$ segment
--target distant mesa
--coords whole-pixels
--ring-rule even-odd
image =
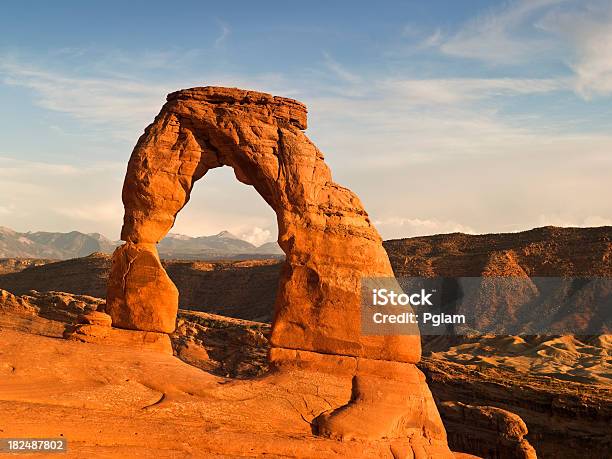
[[[467,277],[488,275],[507,276],[525,275],[542,277],[587,276],[612,277],[612,226],[590,227],[583,228],[546,226],[522,232],[474,235],[460,233],[442,234],[384,241],[384,245],[389,255],[396,276],[422,276]]]

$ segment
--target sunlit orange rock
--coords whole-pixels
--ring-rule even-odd
[[[170,332],[174,325],[170,320],[176,312],[177,296],[157,257],[155,246],[170,230],[177,214],[188,201],[194,183],[214,167],[231,166],[239,182],[251,185],[276,212],[279,232],[278,241],[286,256],[280,279],[272,332],[273,362],[278,369],[291,368],[297,362],[291,350],[312,354],[313,370],[336,372],[324,362],[328,355],[337,356],[355,377],[355,397],[344,407],[321,417],[319,425],[322,434],[335,438],[410,437],[414,445],[434,441],[436,457],[448,453],[444,429],[424,380],[414,365],[420,358],[420,340],[418,336],[365,336],[360,333],[360,293],[362,277],[390,277],[393,272],[380,238],[356,194],[334,182],[323,155],[305,135],[307,113],[305,105],[293,100],[245,90],[213,87],[201,87],[171,93],[160,113],[138,141],[130,159],[123,189],[125,211],[122,239],[127,243],[115,252],[109,284],[107,310],[116,326],[151,331]],[[386,390],[399,392],[380,397],[373,392],[380,382]],[[394,362],[396,367],[390,373],[385,365]],[[383,420],[389,414],[393,420]]]
[[[113,325],[120,328],[157,332],[171,333],[175,327],[176,316],[178,309],[178,291],[161,265],[155,244],[139,244],[127,243],[116,249],[113,256],[108,286],[106,311],[112,318]]]

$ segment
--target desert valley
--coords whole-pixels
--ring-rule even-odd
[[[287,430],[260,418],[237,417],[242,409],[267,413],[269,408],[248,395],[249,381],[267,375],[271,319],[282,261],[277,258],[255,259],[201,261],[168,259],[162,263],[179,290],[181,300],[176,331],[172,335],[172,349],[158,350],[153,343],[91,338],[105,329],[87,331],[90,313],[104,308],[105,292],[111,261],[109,253],[97,252],[85,257],[57,260],[10,257],[0,259],[1,317],[4,382],[0,389],[5,412],[10,414],[0,427],[6,435],[19,436],[40,424],[38,435],[71,438],[70,450],[77,458],[94,452],[102,457],[136,457],[233,456],[269,454],[273,456],[334,457],[341,455],[384,457],[375,445],[351,442],[337,446],[316,439],[308,429]],[[483,457],[533,457],[534,449],[540,457],[605,457],[611,446],[609,425],[612,414],[612,343],[609,335],[592,336],[484,336],[471,338],[423,337],[424,356],[419,366],[426,376],[446,428],[451,449]],[[463,275],[478,276],[490,271],[515,276],[517,268],[533,276],[611,276],[612,228],[546,228],[519,233],[478,236],[455,234],[387,241],[385,246],[396,275],[441,275],[459,270]],[[284,398],[279,410],[288,424],[308,427],[319,410],[325,409],[317,395],[302,387],[305,399]],[[201,388],[208,373],[217,376],[216,383],[235,387],[221,399],[235,401],[228,407],[215,400],[219,415],[211,415],[211,401]],[[196,444],[168,446],[174,430],[198,438]],[[343,397],[341,385],[329,393],[325,397]],[[73,328],[86,330],[62,339]],[[269,400],[281,396],[274,391],[270,385]],[[249,444],[248,452],[239,443]]]

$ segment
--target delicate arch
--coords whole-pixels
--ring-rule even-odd
[[[170,94],[162,110],[138,141],[129,162],[122,193],[125,212],[122,239],[127,242],[115,252],[109,284],[107,309],[116,326],[132,329],[168,332],[173,331],[179,295],[160,263],[155,246],[170,230],[179,211],[187,202],[195,182],[203,177],[209,169],[225,165],[232,167],[238,180],[253,186],[277,214],[278,242],[287,255],[281,274],[273,324],[272,347],[374,359],[416,362],[420,359],[420,341],[418,336],[362,336],[360,332],[360,285],[362,276],[394,276],[381,240],[357,196],[349,190],[335,183],[321,153],[302,131],[306,128],[306,106],[296,101],[267,94],[228,88],[205,87],[184,90]]]

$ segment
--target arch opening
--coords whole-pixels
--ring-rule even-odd
[[[179,308],[188,310],[205,312],[235,318],[271,324],[284,254],[276,242],[277,236],[276,214],[260,196],[255,189],[236,180],[232,167],[219,167],[209,170],[193,187],[189,200],[177,215],[174,226],[169,233],[157,246],[163,267],[179,291]]]
[[[232,235],[257,247],[269,243],[277,241],[278,231],[275,212],[259,195],[254,187],[242,183],[236,180],[233,169],[227,165],[210,170],[194,184],[189,200],[177,215],[170,234],[179,234],[194,237],[211,236],[227,231]],[[239,254],[230,249],[229,255]],[[246,251],[243,255],[250,253]]]

